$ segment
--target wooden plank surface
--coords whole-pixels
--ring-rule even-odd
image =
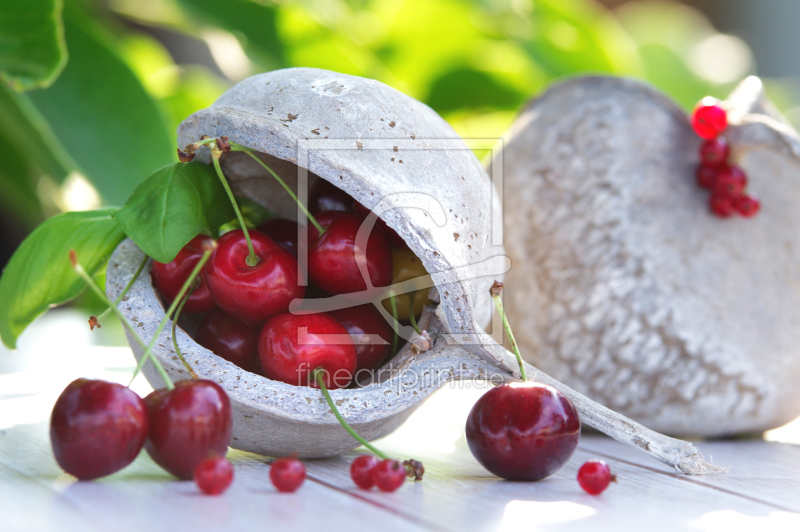
[[[147,531],[300,530],[351,531],[371,528],[388,531],[615,530],[729,530],[741,528],[800,531],[800,447],[791,443],[772,443],[761,440],[700,442],[700,449],[716,463],[732,466],[728,474],[703,477],[683,477],[636,450],[599,435],[584,435],[576,454],[562,470],[546,480],[533,483],[503,481],[492,476],[475,462],[464,440],[463,427],[469,408],[485,389],[464,385],[445,389],[435,395],[395,433],[376,444],[396,457],[422,459],[427,469],[424,482],[409,482],[393,495],[356,489],[348,475],[352,455],[306,462],[310,478],[296,494],[278,494],[269,482],[266,458],[231,450],[237,476],[231,489],[220,497],[201,496],[192,482],[174,481],[143,453],[129,468],[98,482],[77,482],[58,468],[51,454],[46,423],[54,400],[66,384],[79,375],[126,382],[133,360],[128,349],[93,347],[82,316],[64,314],[40,321],[24,336],[20,352],[0,354],[0,531]],[[605,458],[619,478],[601,497],[583,494],[574,478],[578,467],[589,458]],[[132,387],[141,394],[147,393],[148,384],[139,378]]]

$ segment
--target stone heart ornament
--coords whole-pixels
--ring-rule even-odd
[[[753,218],[720,219],[709,212],[708,195],[695,181],[701,140],[692,132],[687,114],[654,88],[631,80],[590,76],[556,85],[526,106],[510,131],[502,154],[506,243],[512,266],[506,278],[508,312],[519,333],[517,338],[528,361],[590,397],[654,429],[672,434],[716,436],[771,429],[800,416],[800,203],[800,138],[767,100],[757,77],[745,80],[726,102],[729,125],[725,135],[732,148],[732,157],[750,178],[748,187],[761,198],[762,210]]]

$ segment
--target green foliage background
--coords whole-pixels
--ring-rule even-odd
[[[191,112],[209,105],[224,89],[245,75],[291,66],[310,66],[378,79],[431,105],[465,137],[495,138],[503,134],[522,104],[560,77],[586,73],[603,73],[644,78],[664,90],[688,109],[704,95],[725,96],[734,83],[719,84],[692,68],[691,56],[697,45],[717,33],[700,13],[673,2],[637,2],[612,13],[590,0],[227,0],[30,0],[0,4],[0,134],[5,162],[0,167],[0,211],[27,233],[46,217],[72,208],[67,192],[82,175],[98,193],[102,203],[120,205],[150,172],[175,160],[175,128]]]

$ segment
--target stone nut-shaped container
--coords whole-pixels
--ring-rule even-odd
[[[686,113],[658,91],[642,83],[622,79],[591,77],[571,80],[555,86],[528,104],[510,129],[503,153],[505,237],[512,266],[506,278],[506,306],[527,360],[582,393],[654,429],[667,433],[715,436],[774,428],[800,416],[800,243],[800,137],[765,98],[758,78],[746,78],[726,102],[730,124],[725,134],[732,147],[732,157],[749,176],[749,190],[759,195],[763,209],[753,218],[718,219],[709,212],[709,193],[695,183],[701,141],[692,131]]]
[[[384,436],[401,424],[424,399],[449,380],[502,373],[502,378],[512,378],[513,366],[502,348],[494,353],[484,347],[484,330],[494,309],[487,289],[508,269],[502,246],[492,243],[492,219],[501,220],[497,193],[482,166],[452,128],[429,107],[379,82],[316,69],[298,68],[271,72],[246,79],[223,94],[210,108],[197,112],[182,122],[177,133],[180,147],[206,136],[223,137],[252,149],[296,190],[303,179],[326,179],[377,213],[402,237],[432,275],[438,307],[428,307],[420,322],[433,337],[433,349],[416,356],[409,345],[394,358],[396,371],[363,388],[331,391],[343,416],[368,440]],[[246,372],[195,343],[183,330],[176,337],[181,351],[200,377],[217,381],[231,397],[234,415],[233,448],[274,456],[297,452],[300,457],[332,456],[353,449],[359,444],[341,428],[317,389],[289,385]],[[230,152],[221,159],[223,170],[237,193],[264,205],[279,216],[297,219],[298,206],[264,169],[243,153]],[[151,338],[165,313],[147,275],[139,277],[121,308],[145,339]],[[109,264],[107,290],[112,299],[121,291],[142,259],[141,251],[128,240],[118,247]],[[154,351],[173,380],[188,377],[173,348],[168,326]],[[156,389],[164,384],[149,363],[144,373]],[[143,351],[131,340],[133,352],[140,359]],[[208,160],[208,149],[202,149],[197,158]],[[308,193],[305,186],[298,187],[301,199]]]

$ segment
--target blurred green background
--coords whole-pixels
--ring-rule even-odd
[[[632,2],[579,0],[285,0],[30,0],[0,5],[0,139],[4,156],[0,171],[0,268],[23,238],[41,220],[58,212],[122,204],[138,183],[157,168],[175,160],[175,128],[189,114],[208,105],[231,84],[254,73],[292,66],[310,66],[378,79],[431,105],[463,136],[489,138],[502,136],[521,104],[558,78],[583,73],[606,73],[643,78],[665,91],[687,109],[705,95],[724,97],[740,78],[755,72],[752,50],[739,37],[718,33],[703,13],[682,3],[658,1]],[[787,111],[796,106],[792,81],[768,81],[768,87],[778,106]]]

